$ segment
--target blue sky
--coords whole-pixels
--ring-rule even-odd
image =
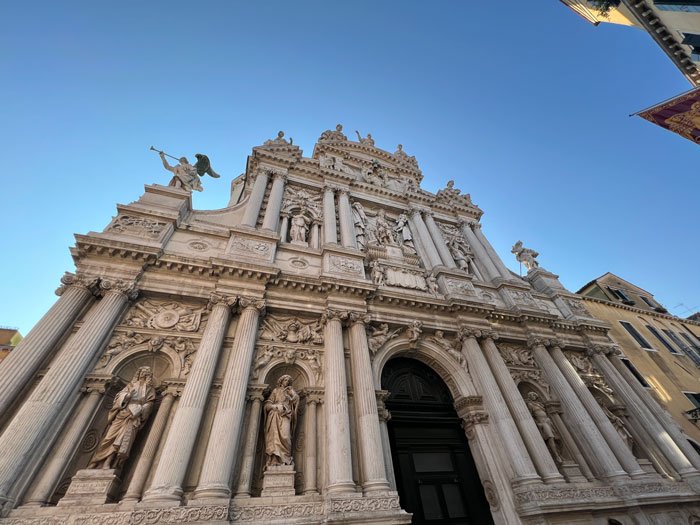
[[[136,201],[146,184],[170,181],[151,145],[179,156],[206,152],[222,179],[204,178],[205,191],[194,196],[195,209],[214,209],[227,205],[230,180],[242,172],[250,149],[283,130],[309,155],[320,132],[342,122],[347,132],[372,133],[378,147],[393,151],[398,142],[418,160],[425,176],[423,187],[434,192],[451,179],[484,210],[483,230],[511,270],[519,271],[509,247],[518,239],[539,252],[542,266],[560,275],[564,285],[573,290],[609,270],[646,289],[674,313],[688,315],[686,308],[700,309],[698,207],[697,146],[630,114],[690,88],[689,84],[645,32],[612,25],[593,27],[558,2],[359,1],[341,2],[4,2],[0,8],[4,26],[0,36],[1,98],[0,139],[4,155],[2,239],[5,245],[0,322],[27,332],[56,299],[53,293],[63,272],[74,268],[68,249],[76,232],[101,231],[116,213],[115,204]]]

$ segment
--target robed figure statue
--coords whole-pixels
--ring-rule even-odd
[[[292,387],[293,378],[289,375],[283,375],[278,379],[277,384],[264,404],[265,418],[265,444],[266,466],[293,465],[292,448],[292,439],[296,421],[299,397]]]
[[[87,468],[92,469],[101,468],[105,469],[120,468],[128,457],[135,439],[140,429],[148,419],[157,395],[152,385],[152,371],[150,367],[144,366],[137,370],[131,382],[124,387],[115,397],[113,405],[108,415],[108,428]]]

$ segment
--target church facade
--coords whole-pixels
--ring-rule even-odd
[[[565,289],[554,274],[539,267],[536,253],[517,242],[512,251],[529,270],[523,279],[507,269],[480,229],[481,210],[451,182],[435,195],[420,188],[422,174],[415,159],[398,147],[393,154],[376,147],[370,135],[349,141],[340,126],[322,133],[310,158],[281,134],[252,150],[244,175],[233,181],[230,206],[219,210],[192,210],[191,190],[200,188],[197,170],[184,160],[174,168],[171,186],[149,185],[138,201],[122,206],[103,231],[77,235],[72,254],[77,268],[62,278],[56,303],[0,366],[0,524],[317,523],[371,524],[492,523],[700,524],[700,458],[676,424],[634,380],[608,335],[609,324],[593,319],[576,295]]]

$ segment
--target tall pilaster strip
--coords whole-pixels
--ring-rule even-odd
[[[92,296],[97,279],[77,277],[67,272],[61,279],[62,285],[55,292],[61,296],[25,337],[4,360],[0,362],[0,414],[5,414],[8,409],[42,364],[49,356],[58,342],[71,327],[79,313]]]
[[[484,271],[487,280],[492,280],[500,275],[498,269],[496,268],[489,255],[475,234],[469,221],[463,220],[460,223],[461,230],[470,246],[476,255],[477,263],[481,265]]]
[[[256,449],[263,397],[265,385],[257,385],[249,387],[248,398],[250,401],[250,408],[248,416],[246,439],[243,451],[243,455],[239,472],[239,477],[235,493],[235,498],[248,498],[250,495]]]
[[[528,409],[526,404],[511,375],[495,343],[498,336],[494,331],[482,331],[481,347],[506,402],[528,450],[542,479],[546,483],[564,482],[564,478],[559,471]]]
[[[512,279],[513,275],[506,267],[490,243],[481,230],[481,224],[475,221],[473,228],[475,235],[486,251],[490,259],[500,275],[506,279]]]
[[[339,201],[339,211],[341,242],[344,247],[355,248],[357,247],[352,210],[350,204],[348,190],[342,188],[339,192],[338,203]]]
[[[318,493],[317,482],[317,441],[318,437],[317,422],[317,406],[320,401],[319,395],[309,391],[306,396],[306,406],[305,410],[306,428],[306,436],[304,460],[304,483],[303,494],[314,494]]]
[[[253,359],[255,343],[257,337],[259,316],[265,305],[264,298],[240,297],[239,304],[241,311],[234,342],[224,376],[222,391],[216,410],[198,486],[195,492],[195,499],[228,498],[231,493],[230,484],[236,458],[243,420],[247,385]]]
[[[350,325],[349,332],[352,379],[361,465],[363,491],[366,493],[374,491],[385,491],[389,489],[381,444],[381,438],[377,405],[365,325],[369,322],[369,315],[353,312],[350,316]]]
[[[410,215],[417,230],[422,245],[426,252],[432,267],[438,266],[442,266],[443,264],[442,260],[426,226],[422,216],[422,210],[414,207],[410,209]]]
[[[164,394],[152,425],[149,431],[147,439],[142,451],[125,495],[122,501],[137,501],[141,498],[144,486],[163,436],[175,399],[177,392],[173,389],[169,389]]]
[[[377,399],[377,407],[380,424],[380,429],[385,468],[386,470],[386,477],[389,483],[391,490],[396,490],[396,483],[392,457],[391,456],[391,444],[388,431],[388,422],[391,418],[391,415],[385,404],[390,394],[387,390],[375,391]]]
[[[337,244],[337,235],[336,214],[334,194],[334,187],[326,185],[324,188],[323,199],[324,221],[324,242],[328,244]]]
[[[31,460],[33,451],[45,436],[71,395],[76,393],[84,376],[121,314],[128,301],[136,297],[137,293],[132,282],[103,280],[99,283],[104,296],[93,306],[85,317],[83,324],[74,336],[70,338],[52,363],[47,373],[17,412],[0,438],[0,507],[10,499],[9,493],[21,472]]]
[[[262,228],[273,231],[277,231],[283,199],[286,175],[282,173],[275,173],[274,176],[267,207],[265,213],[263,220]]]
[[[537,483],[542,481],[536,470],[529,453],[512,418],[498,385],[491,372],[476,338],[481,335],[481,331],[468,328],[461,328],[459,335],[462,345],[462,351],[470,367],[471,375],[479,391],[483,397],[485,406],[490,420],[496,428],[501,439],[504,450],[512,465],[515,476],[513,483],[518,484]]]
[[[326,441],[327,481],[327,493],[335,493],[354,492],[355,488],[352,475],[352,465],[350,439],[350,424],[349,420],[347,386],[342,330],[342,321],[348,317],[348,313],[336,310],[328,309],[325,315],[324,339],[325,343],[324,359],[325,381],[325,400],[324,404],[327,440]]]
[[[442,232],[436,223],[432,211],[425,212],[425,222],[432,240],[444,265],[450,268],[456,268],[457,266],[444,239]]]
[[[261,168],[257,173],[253,187],[250,195],[248,201],[242,221],[242,224],[251,227],[255,227],[259,216],[266,189],[269,177],[269,171]]]
[[[199,429],[214,374],[231,316],[231,308],[237,301],[236,297],[212,294],[210,304],[211,312],[186,384],[172,422],[150,487],[144,495],[143,501],[180,501],[183,491],[181,486],[185,477],[194,445],[199,433]]]
[[[415,219],[412,214],[409,214],[409,228],[412,234],[414,247],[422,262],[426,270],[431,270],[433,267],[430,257],[426,248],[421,241],[419,229]]]
[[[641,395],[636,394],[634,390],[639,383],[626,368],[624,364],[616,357],[611,358],[612,363],[604,356],[600,348],[593,347],[590,353],[594,362],[621,398],[632,416],[642,423],[648,434],[677,472],[683,477],[696,476],[698,471],[689,459],[677,442],[671,435],[668,428],[659,421],[645,403]]]
[[[528,346],[532,349],[535,359],[543,371],[551,387],[567,409],[564,415],[564,419],[571,429],[579,447],[583,452],[586,459],[595,470],[597,475],[614,481],[629,479],[627,474],[620,464],[578,397],[545,347],[549,340],[537,337],[529,337]]]
[[[31,489],[30,493],[25,499],[24,506],[43,506],[47,504],[62,476],[95,413],[107,386],[109,385],[109,381],[90,381],[83,389],[84,395],[75,412],[70,418],[68,426],[55,447],[52,455],[37,477],[37,482]]]
[[[629,447],[623,442],[618,433],[570,362],[565,356],[556,340],[550,340],[551,350],[551,356],[587,411],[625,471],[634,479],[648,477],[636,460]]]

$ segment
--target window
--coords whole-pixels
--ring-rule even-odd
[[[696,408],[700,408],[700,393],[684,392],[685,396],[693,403]]]
[[[646,381],[642,375],[626,357],[621,357],[620,359],[625,366],[626,366],[639,382],[643,387],[647,388],[651,388],[647,381]]]
[[[659,332],[657,329],[650,325],[646,325],[647,329],[673,354],[680,354],[680,352],[673,347]]]
[[[608,290],[613,294],[613,296],[617,298],[625,304],[629,305],[633,305],[636,303],[628,297],[622,290],[613,288],[609,286],[607,286]]]
[[[674,331],[664,329],[663,332],[697,365],[695,366],[700,366],[700,357],[694,350],[694,349],[685,344],[678,335]]]
[[[628,322],[623,321],[619,321],[620,323],[626,330],[637,342],[642,348],[649,350],[655,350],[639,332]]]
[[[696,0],[654,0],[654,4],[656,8],[662,11],[670,11],[693,12],[700,12],[700,1]]]
[[[684,33],[684,38],[681,43],[690,46],[691,50],[691,59],[695,61],[700,61],[700,35],[687,33]]]
[[[656,305],[648,298],[644,296],[640,296],[643,301],[650,307],[652,308],[656,308]]]
[[[690,344],[690,346],[698,350],[700,350],[700,345],[691,339],[691,337],[687,334],[681,331],[680,335]]]

